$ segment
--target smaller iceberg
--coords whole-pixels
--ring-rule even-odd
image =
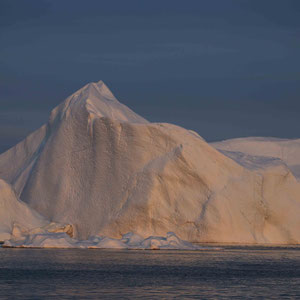
[[[120,239],[116,239],[103,236],[92,236],[87,240],[81,241],[71,237],[66,230],[69,228],[64,228],[65,231],[62,230],[58,232],[51,232],[46,229],[42,230],[41,229],[37,232],[24,235],[20,234],[12,235],[12,238],[4,242],[3,247],[22,248],[79,248],[102,249],[130,249],[153,250],[167,249],[168,250],[209,250],[213,249],[216,250],[220,248],[205,247],[187,242],[177,237],[175,233],[171,232],[167,233],[166,237],[155,236],[151,236],[145,239],[138,235],[131,232],[124,235]]]

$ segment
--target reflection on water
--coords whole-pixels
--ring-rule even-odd
[[[300,248],[287,248],[227,247],[221,251],[206,251],[200,252],[178,251],[141,251],[86,250],[74,249],[70,250],[38,249],[0,249],[0,299],[38,299],[42,298],[51,299],[97,299],[128,298],[159,299],[188,298],[217,299],[248,298],[288,299],[300,297]]]

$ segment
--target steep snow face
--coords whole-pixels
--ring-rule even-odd
[[[211,144],[217,149],[223,151],[225,150],[230,157],[235,155],[229,152],[240,152],[239,156],[241,157],[241,152],[249,156],[259,156],[261,160],[267,161],[276,158],[282,160],[289,168],[297,178],[300,178],[300,139],[290,140],[284,139],[268,138],[252,137],[247,138],[240,138],[227,140],[219,142],[213,143]],[[227,153],[223,152],[225,155]]]
[[[197,134],[174,125],[148,122],[117,101],[105,85],[100,82],[87,85],[67,99],[52,111],[48,124],[37,131],[15,147],[0,156],[0,175],[13,185],[21,199],[49,220],[73,225],[76,238],[86,239],[94,235],[103,235],[120,239],[126,232],[134,232],[144,238],[148,236],[164,236],[170,231],[174,232],[181,238],[188,241],[209,242],[254,243],[300,243],[300,198],[300,186],[287,167],[271,160],[261,168],[246,166],[260,165],[259,160],[252,158],[244,159],[244,165],[221,153],[208,144]]]
[[[3,180],[0,179],[0,241],[10,238],[13,231],[17,227],[21,228],[21,230],[26,231],[30,230],[34,228],[44,226],[49,223],[42,217],[37,213],[31,209],[24,203],[19,200],[11,186]]]
[[[0,155],[0,177],[8,182],[13,185],[15,190],[19,196],[25,184],[35,162],[38,157],[46,139],[46,132],[47,126],[45,125],[39,129],[31,134],[24,140],[12,148]]]

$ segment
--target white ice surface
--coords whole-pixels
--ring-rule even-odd
[[[231,139],[213,143],[211,145],[220,150],[227,151],[222,153],[226,154],[240,163],[239,157],[235,156],[229,153],[237,152],[242,153],[246,155],[252,156],[261,157],[261,162],[264,163],[263,160],[270,159],[275,159],[280,160],[287,165],[294,175],[296,177],[300,179],[300,139],[282,139],[274,138],[253,137],[241,138]]]

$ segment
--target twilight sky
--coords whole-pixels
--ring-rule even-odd
[[[120,101],[149,120],[174,123],[196,131],[208,141],[245,136],[269,136],[287,138],[300,138],[300,0],[294,0],[125,0],[104,1],[100,0],[0,0],[0,153],[9,148],[47,121],[50,110],[72,93],[90,81],[103,80]]]

